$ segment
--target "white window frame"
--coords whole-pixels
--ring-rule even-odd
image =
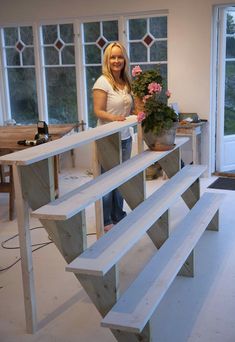
[[[129,45],[127,39],[127,20],[132,19],[160,16],[168,16],[168,11],[149,11],[151,12],[137,13],[127,13],[123,14],[94,17],[77,18],[56,20],[41,20],[33,22],[4,25],[2,28],[18,26],[32,26],[34,38],[35,66],[36,83],[38,106],[39,119],[48,122],[47,102],[46,90],[45,73],[43,70],[43,57],[41,44],[40,29],[41,25],[50,25],[72,23],[74,27],[74,31],[75,37],[74,41],[75,49],[75,68],[77,84],[77,92],[78,120],[88,123],[88,113],[86,104],[87,94],[85,71],[85,59],[83,51],[82,32],[82,24],[89,22],[97,22],[111,20],[117,20],[119,29],[119,39],[126,48],[129,54]],[[0,124],[11,118],[10,109],[10,102],[7,84],[6,73],[4,70],[3,55],[3,50],[0,57],[0,72],[3,76],[0,82],[0,89],[1,93],[0,100]],[[2,47],[2,29],[1,31],[0,43]],[[158,62],[160,63],[168,64],[168,60],[165,62]],[[154,62],[150,62],[149,64],[154,64]]]

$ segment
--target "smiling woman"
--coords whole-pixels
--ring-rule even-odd
[[[94,107],[94,112],[98,119],[98,126],[112,121],[124,121],[126,117],[130,115],[132,103],[130,80],[128,72],[129,68],[129,63],[126,51],[122,44],[117,42],[108,45],[104,53],[102,70],[102,74],[95,83],[93,87]],[[118,223],[126,214],[123,210],[123,199],[117,188],[110,193],[103,197],[104,228],[106,232],[111,228],[113,224]],[[121,134],[122,146],[122,161],[125,161],[130,158],[131,153],[132,141],[129,128],[122,130]],[[102,172],[108,171],[102,165]]]

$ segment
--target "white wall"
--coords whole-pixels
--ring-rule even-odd
[[[128,13],[143,12],[153,10],[169,10],[168,31],[168,52],[169,88],[172,93],[171,102],[178,102],[180,111],[185,112],[197,112],[201,118],[211,120],[210,113],[211,109],[210,98],[211,86],[210,82],[211,46],[212,7],[216,4],[228,4],[228,1],[204,0],[150,0],[146,1],[140,0],[131,1],[121,0],[117,1],[95,0],[27,0],[0,0],[0,25],[5,24],[14,23],[31,22],[43,19],[47,19],[70,18],[74,17],[78,18],[119,13]]]

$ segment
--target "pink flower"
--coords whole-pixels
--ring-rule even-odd
[[[143,103],[146,103],[147,100],[153,96],[151,95],[145,95],[143,98]]]
[[[141,72],[142,74],[142,70],[138,64],[137,66],[135,66],[132,70],[132,76],[134,77],[140,74]]]
[[[162,89],[162,86],[159,84],[155,82],[153,82],[148,85],[148,89],[150,94],[156,93],[160,93]]]
[[[143,112],[139,112],[137,115],[137,119],[138,123],[140,123],[146,118],[146,114]]]
[[[165,94],[166,94],[167,98],[170,98],[171,94],[171,93],[168,89]]]

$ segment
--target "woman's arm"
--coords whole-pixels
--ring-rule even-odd
[[[94,89],[93,91],[94,111],[97,117],[103,120],[108,121],[123,121],[125,120],[125,116],[123,114],[117,115],[112,114],[106,111],[107,101],[107,93],[104,91],[100,89]]]

